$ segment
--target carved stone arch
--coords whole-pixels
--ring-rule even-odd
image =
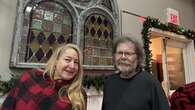
[[[109,10],[109,12],[110,10],[112,14],[115,18],[118,17],[119,17],[119,10],[117,0],[99,0],[99,4],[98,2],[99,6],[100,6]],[[105,4],[104,6],[104,2],[107,2],[105,1],[109,1],[111,6],[111,9],[109,9]]]

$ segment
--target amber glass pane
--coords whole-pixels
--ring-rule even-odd
[[[111,57],[112,47],[113,33],[112,26],[109,20],[105,16],[97,14],[95,14],[88,17],[85,23],[84,30],[84,64],[88,65],[92,64],[93,65],[112,65],[112,55]]]
[[[53,53],[54,50],[60,45],[65,44],[69,42],[72,42],[72,37],[69,35],[72,35],[72,18],[70,14],[66,8],[59,4],[55,2],[43,2],[38,5],[38,7],[32,12],[32,16],[30,19],[30,28],[27,41],[28,45],[27,45],[25,61],[28,62],[39,63],[43,63],[47,62],[47,61]]]

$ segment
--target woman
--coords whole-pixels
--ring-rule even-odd
[[[19,82],[15,88],[11,90],[4,102],[2,106],[1,110],[86,110],[86,95],[83,89],[82,88],[83,70],[82,65],[82,58],[81,53],[77,46],[73,44],[67,44],[57,49],[53,54],[47,63],[45,70],[37,69],[30,70],[25,72],[21,77]]]

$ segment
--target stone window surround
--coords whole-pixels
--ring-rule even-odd
[[[66,7],[69,11],[73,18],[73,43],[77,44],[80,48],[83,53],[84,33],[84,23],[88,16],[95,13],[103,15],[108,18],[113,26],[113,36],[114,38],[118,36],[119,36],[119,14],[118,7],[116,1],[117,0],[112,0],[112,7],[116,11],[112,12],[104,6],[100,4],[100,5],[95,4],[97,3],[91,3],[92,5],[84,7],[85,6],[78,6],[78,4],[73,4],[71,1],[67,0],[54,0],[54,1],[59,3]],[[43,63],[27,63],[21,60],[21,55],[25,55],[25,51],[20,51],[24,49],[26,44],[24,44],[27,38],[29,27],[23,28],[23,23],[24,17],[26,17],[30,18],[30,12],[33,11],[28,9],[31,8],[36,8],[37,4],[43,1],[44,0],[34,0],[34,2],[31,2],[31,0],[17,0],[17,9],[16,16],[17,14],[15,25],[14,33],[13,35],[12,48],[10,60],[10,67],[19,68],[35,68],[40,67],[38,68],[42,68],[46,65]],[[88,65],[84,65],[84,68],[89,70],[93,69],[108,70],[113,70],[113,66],[102,66]],[[79,13],[75,7],[79,8],[83,10]],[[103,0],[96,0],[98,1],[93,1],[98,3]]]

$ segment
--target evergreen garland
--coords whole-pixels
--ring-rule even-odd
[[[88,75],[84,75],[83,84],[84,87],[88,89],[91,87],[95,87],[98,91],[103,89],[104,81],[104,77],[103,75],[95,76]],[[14,89],[14,87],[17,83],[18,82],[20,77],[18,75],[14,75],[12,72],[11,77],[11,79],[7,81],[0,81],[0,94],[1,92],[0,96],[5,94],[9,92],[13,87]]]
[[[15,75],[12,73],[11,75],[11,79],[8,81],[0,81],[0,94],[1,92],[0,96],[5,94],[9,92],[17,83],[19,79],[19,76]]]
[[[145,55],[146,55],[145,58],[145,65],[146,63],[145,69],[147,72],[152,73],[151,68],[152,70],[152,54],[150,49],[149,46],[151,42],[148,34],[150,28],[156,28],[161,30],[166,31],[172,32],[180,35],[184,35],[186,38],[190,39],[195,40],[195,32],[192,30],[187,29],[189,30],[187,30],[182,27],[180,27],[176,25],[168,23],[166,24],[161,23],[159,19],[154,18],[150,17],[147,17],[143,24],[143,28],[141,34],[142,32],[142,37],[144,45]]]

